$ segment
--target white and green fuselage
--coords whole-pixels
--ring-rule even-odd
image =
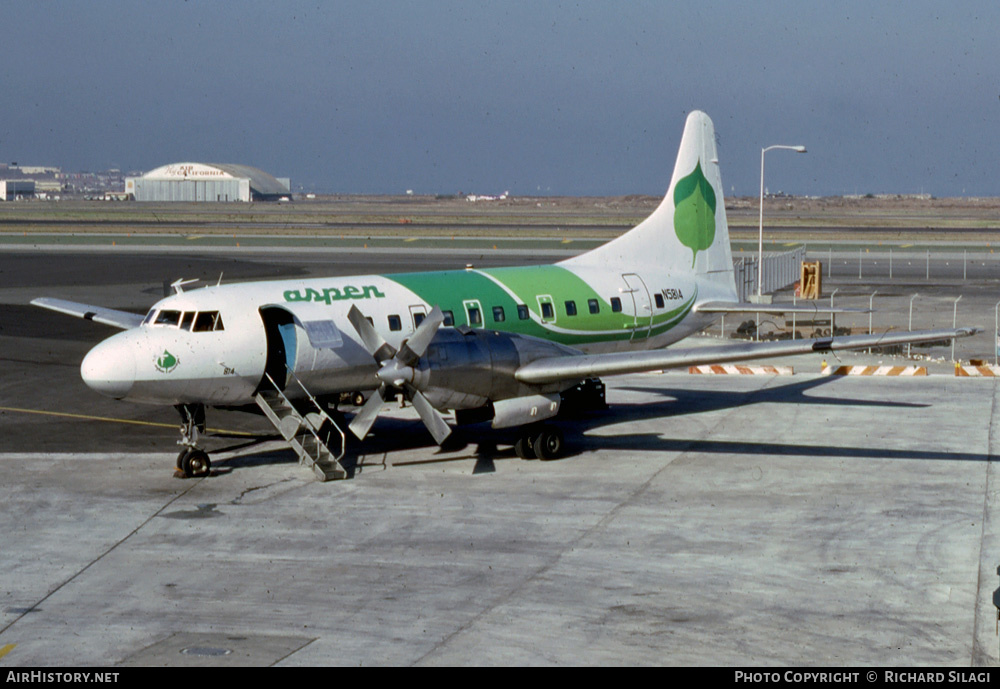
[[[287,366],[316,394],[357,391],[376,386],[376,363],[359,342],[346,317],[351,306],[357,306],[390,345],[398,349],[436,304],[445,314],[446,325],[511,333],[549,341],[592,353],[663,347],[707,326],[711,317],[691,312],[706,287],[691,275],[680,277],[649,271],[614,273],[597,269],[558,265],[359,276],[224,285],[184,292],[163,299],[151,311],[146,324],[111,339],[127,339],[135,369],[129,372],[134,384],[123,396],[138,401],[179,404],[202,400],[217,405],[244,404],[251,400],[267,363],[269,343],[261,323],[262,311],[285,310],[293,316],[280,331]],[[186,314],[220,313],[222,330],[195,331],[176,325],[196,320]],[[306,328],[311,323],[325,323],[327,340],[319,343]]]

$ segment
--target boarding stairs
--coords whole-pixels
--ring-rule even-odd
[[[320,481],[346,478],[348,474],[340,462],[346,451],[346,435],[295,375],[289,370],[290,377],[305,394],[312,411],[301,413],[278,387],[269,374],[265,374],[272,388],[259,391],[255,397],[256,403],[289,446],[299,457],[300,465],[309,466]],[[336,456],[331,449],[331,441],[340,445]]]

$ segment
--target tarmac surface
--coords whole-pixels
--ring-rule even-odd
[[[376,423],[373,437],[352,448],[359,466],[352,480],[320,484],[272,439],[258,416],[210,412],[209,427],[252,434],[210,438],[214,475],[193,481],[173,478],[178,421],[173,410],[114,402],[90,392],[79,379],[79,362],[91,346],[114,330],[27,306],[34,296],[55,296],[142,312],[162,294],[162,281],[185,277],[240,280],[311,274],[382,272],[553,260],[549,254],[404,252],[354,254],[277,252],[245,255],[3,249],[0,256],[0,577],[0,665],[740,665],[992,665],[998,662],[994,592],[1000,547],[993,458],[999,437],[992,424],[998,392],[993,379],[954,378],[943,347],[930,352],[932,375],[925,378],[820,377],[820,356],[796,357],[794,376],[700,376],[674,372],[609,378],[607,411],[564,420],[569,456],[554,462],[517,460],[508,436],[485,427],[462,427],[446,450],[435,446],[411,409],[394,410]],[[954,297],[963,296],[960,314],[983,314],[973,325],[989,326],[997,291],[992,273],[963,280],[953,272],[930,279],[842,276],[827,289],[865,306],[873,289],[886,290],[883,317],[898,327],[916,290],[925,327],[950,327]],[[844,363],[888,361],[884,355],[840,355]]]

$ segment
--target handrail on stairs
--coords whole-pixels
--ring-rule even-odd
[[[318,401],[295,374],[293,370],[285,364],[287,371],[306,395],[320,417],[336,430],[340,437],[340,449],[333,461],[338,464],[346,453],[346,435],[336,422],[321,406]],[[320,429],[312,427],[312,423],[306,419],[306,426],[310,433],[316,438],[317,442],[321,443],[329,449],[330,432],[328,430],[326,442],[317,434]],[[274,389],[288,405],[294,409],[294,405],[277,385],[269,373],[265,372],[265,376]]]

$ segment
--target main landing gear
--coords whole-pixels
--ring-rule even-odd
[[[197,446],[199,434],[205,431],[205,408],[203,404],[193,404],[189,405],[177,405],[176,408],[181,415],[182,423],[181,432],[182,438],[177,442],[184,447],[177,456],[176,467],[186,478],[204,477],[211,473],[211,463],[208,453]]]
[[[561,430],[557,427],[549,425],[539,425],[525,428],[514,445],[515,452],[520,459],[532,459],[551,460],[560,458],[564,452],[564,438]]]

